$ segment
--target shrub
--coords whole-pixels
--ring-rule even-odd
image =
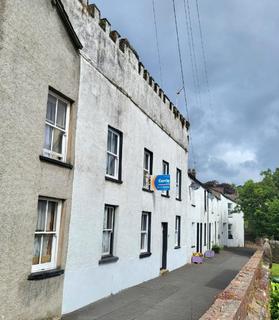
[[[271,282],[271,290],[270,301],[270,305],[271,319],[276,320],[278,320],[279,318],[279,284]]]
[[[221,249],[219,245],[216,244],[212,246],[212,249],[216,254],[220,252]]]

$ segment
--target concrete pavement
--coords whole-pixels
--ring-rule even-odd
[[[116,295],[104,299],[63,317],[62,320],[197,320],[210,307],[214,300],[216,295],[226,287],[246,262],[253,253],[250,249],[238,248],[223,251],[212,259],[207,259],[205,263],[201,265],[187,265],[179,269],[160,277],[123,291]]]

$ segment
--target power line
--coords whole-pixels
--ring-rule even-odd
[[[186,112],[189,123],[190,122],[190,118],[189,114],[187,98],[186,93],[186,88],[183,66],[181,49],[179,33],[178,28],[178,24],[176,11],[175,0],[172,0],[173,4],[174,17],[175,23],[176,35],[177,39],[178,51],[180,66],[181,75],[183,88],[184,98]],[[193,142],[190,135],[190,139],[189,143],[192,145],[192,149],[194,164],[196,163],[195,158],[195,154],[194,149]]]
[[[207,88],[209,96],[209,102],[211,106],[211,94],[209,82],[208,71],[206,58],[204,41],[202,29],[200,16],[200,12],[199,7],[198,0],[196,0],[196,5],[198,20],[199,31],[201,43],[202,52],[202,56],[203,60],[204,68],[205,75]]]
[[[194,76],[196,83],[197,100],[200,107],[202,106],[201,93],[201,89],[199,77],[199,72],[197,62],[197,57],[193,32],[193,27],[191,13],[191,9],[190,5],[189,0],[187,0],[187,7],[186,5],[186,1],[184,0],[183,0],[184,4],[184,8],[186,23],[187,32],[188,38],[188,43],[190,40],[190,46],[192,50],[193,60]]]
[[[163,76],[162,71],[161,58],[159,44],[158,33],[157,20],[156,13],[155,0],[152,0],[153,10],[154,24],[155,32],[156,42],[158,58],[159,66],[159,70],[160,76],[161,86],[163,86]]]
[[[197,87],[196,72],[195,74],[194,60],[192,46],[190,36],[189,23],[186,10],[186,5],[185,0],[184,1],[184,9],[186,22],[187,40],[189,41],[187,41],[189,49],[191,65],[191,69],[192,73],[193,81],[195,92],[199,91],[198,90]],[[196,99],[197,101],[197,105],[198,103],[198,99]]]
[[[180,40],[179,35],[177,18],[176,11],[175,0],[172,0],[173,4],[174,16],[175,20],[176,34],[177,39],[178,51],[180,66],[181,76],[183,88],[184,98],[186,112],[188,120],[190,121],[189,115],[187,98],[186,94],[186,90],[184,74],[182,58]]]

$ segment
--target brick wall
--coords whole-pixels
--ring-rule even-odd
[[[225,290],[219,295],[211,307],[200,319],[203,320],[237,320],[246,319],[249,314],[249,319],[253,319],[253,314],[257,313],[257,319],[268,319],[268,306],[269,270],[262,265],[262,258],[263,252],[259,249],[251,258]],[[261,313],[262,317],[258,317]]]

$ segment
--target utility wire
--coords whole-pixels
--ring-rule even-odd
[[[200,12],[198,0],[196,0],[196,5],[198,20],[199,31],[201,44],[202,51],[202,55],[204,67],[205,76],[207,88],[209,96],[209,102],[211,106],[211,92],[210,87],[208,74],[207,61],[205,51],[205,47],[203,34],[202,29],[200,16]]]
[[[155,0],[152,0],[153,10],[154,24],[155,32],[156,42],[158,58],[159,66],[160,79],[161,83],[160,85],[163,86],[163,79],[162,68],[161,59],[159,43],[158,32],[157,22],[156,9],[155,4]]]
[[[177,41],[178,49],[179,60],[180,64],[181,78],[183,87],[184,99],[186,112],[188,120],[189,122],[190,120],[189,115],[187,98],[186,93],[186,88],[184,74],[182,58],[180,41],[178,27],[177,16],[176,11],[175,0],[172,0],[173,4],[174,15],[176,32]]]
[[[189,114],[187,98],[186,91],[186,87],[184,73],[182,58],[181,48],[180,41],[179,33],[178,28],[178,24],[176,11],[175,0],[172,0],[173,6],[174,16],[176,33],[178,49],[178,51],[180,66],[181,76],[183,88],[184,98],[186,112],[188,120],[190,123],[190,118]],[[194,165],[196,163],[195,159],[195,155],[193,143],[191,136],[190,134],[190,139],[189,143],[192,145],[192,149]]]
[[[202,106],[201,93],[201,89],[199,75],[199,71],[197,63],[197,57],[195,45],[195,42],[193,34],[193,27],[191,13],[191,9],[190,5],[189,0],[185,1],[186,0],[183,0],[184,4],[184,8],[186,23],[187,32],[188,38],[188,42],[190,38],[190,46],[192,50],[193,61],[194,75],[196,83],[197,95],[197,100],[200,107]]]
[[[188,16],[186,7],[186,3],[185,0],[184,1],[184,9],[186,25],[187,39],[188,47],[190,56],[191,68],[193,80],[194,88],[194,92],[196,93],[195,98],[197,107],[199,105],[198,86],[198,81],[196,77],[197,77],[196,70],[194,64],[194,53],[196,52],[193,52],[191,37],[190,32],[190,28]]]

